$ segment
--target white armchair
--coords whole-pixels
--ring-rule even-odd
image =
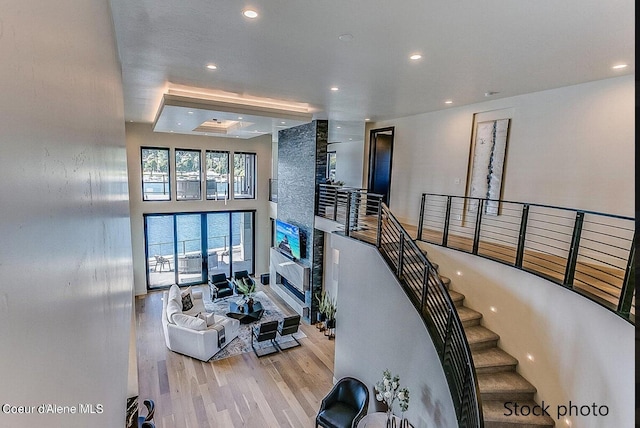
[[[205,313],[202,292],[196,291],[192,293],[193,307],[187,311],[182,311],[182,301],[181,292],[178,286],[174,284],[169,291],[163,292],[163,300],[162,323],[167,347],[173,351],[204,361],[208,361],[221,349],[232,340],[237,337],[240,324],[238,320],[219,315],[214,315],[215,324],[208,326],[206,321],[195,317],[198,313]],[[221,326],[224,326],[224,342],[219,341],[219,331]],[[173,316],[177,314],[182,314],[190,317]],[[175,324],[177,319],[182,325]]]

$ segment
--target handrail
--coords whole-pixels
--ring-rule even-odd
[[[382,201],[382,195],[368,193],[362,189],[346,188],[339,188],[320,184],[316,214],[341,223],[346,236],[374,244],[396,276],[410,300],[420,315],[431,337],[440,359],[448,383],[460,428],[482,428],[484,424],[478,384],[470,348],[464,332],[463,326],[451,297],[435,268],[386,205]]]
[[[635,288],[634,267],[636,238],[635,219],[618,215],[540,204],[429,193],[422,193],[417,235],[418,240],[466,252],[509,265],[547,279],[579,294],[607,308],[635,325]]]

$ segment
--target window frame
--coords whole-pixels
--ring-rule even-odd
[[[229,200],[231,196],[230,193],[231,169],[230,160],[231,158],[230,151],[226,150],[205,150],[204,176],[205,186],[205,199],[208,200],[218,201],[223,200]],[[208,154],[211,153],[222,153],[226,154],[227,165],[226,182],[226,196],[222,198],[214,197],[209,197],[208,190],[208,184],[209,180],[207,176],[207,168]]]
[[[240,200],[257,199],[257,177],[258,173],[257,160],[257,153],[253,152],[233,152],[233,171],[232,175],[233,179],[233,198]],[[249,196],[245,196],[241,193],[236,195],[236,178],[238,177],[236,174],[236,166],[235,157],[239,155],[247,156],[251,156],[253,160],[252,167],[252,174],[250,187],[252,191]],[[245,177],[247,177],[246,160],[245,161]]]
[[[168,147],[141,146],[140,149],[141,184],[142,198],[143,202],[161,202],[172,201],[171,171],[171,149]],[[145,175],[143,163],[144,162],[143,151],[145,150],[166,151],[167,155],[167,180],[162,183],[166,183],[168,199],[148,199],[146,196],[145,187],[145,183],[144,175]]]
[[[202,149],[196,149],[174,148],[174,162],[176,190],[176,201],[201,201],[202,199],[202,157]],[[179,194],[178,177],[178,152],[194,152],[198,153],[198,171],[197,169],[198,177],[198,198],[180,198]],[[187,182],[192,182],[196,180],[181,180]]]

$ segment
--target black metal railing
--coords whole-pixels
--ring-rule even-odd
[[[574,291],[613,311],[631,323],[635,323],[635,292],[633,267],[635,256],[635,219],[621,216],[538,204],[424,193],[422,197],[417,234],[419,240],[466,252],[507,264],[542,277]]]
[[[398,279],[413,305],[421,316],[437,350],[450,390],[460,428],[480,428],[484,426],[478,385],[470,349],[461,321],[447,290],[435,268],[384,203],[381,195],[368,193],[362,189],[346,188],[338,188],[321,184],[318,193],[317,215],[339,222],[342,226],[345,235],[374,244]]]

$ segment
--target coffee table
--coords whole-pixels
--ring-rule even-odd
[[[229,302],[229,311],[226,315],[227,317],[234,318],[239,320],[241,324],[247,324],[259,320],[262,316],[264,312],[264,309],[261,303],[257,301],[255,301],[251,312],[246,302],[240,305],[236,302]]]

